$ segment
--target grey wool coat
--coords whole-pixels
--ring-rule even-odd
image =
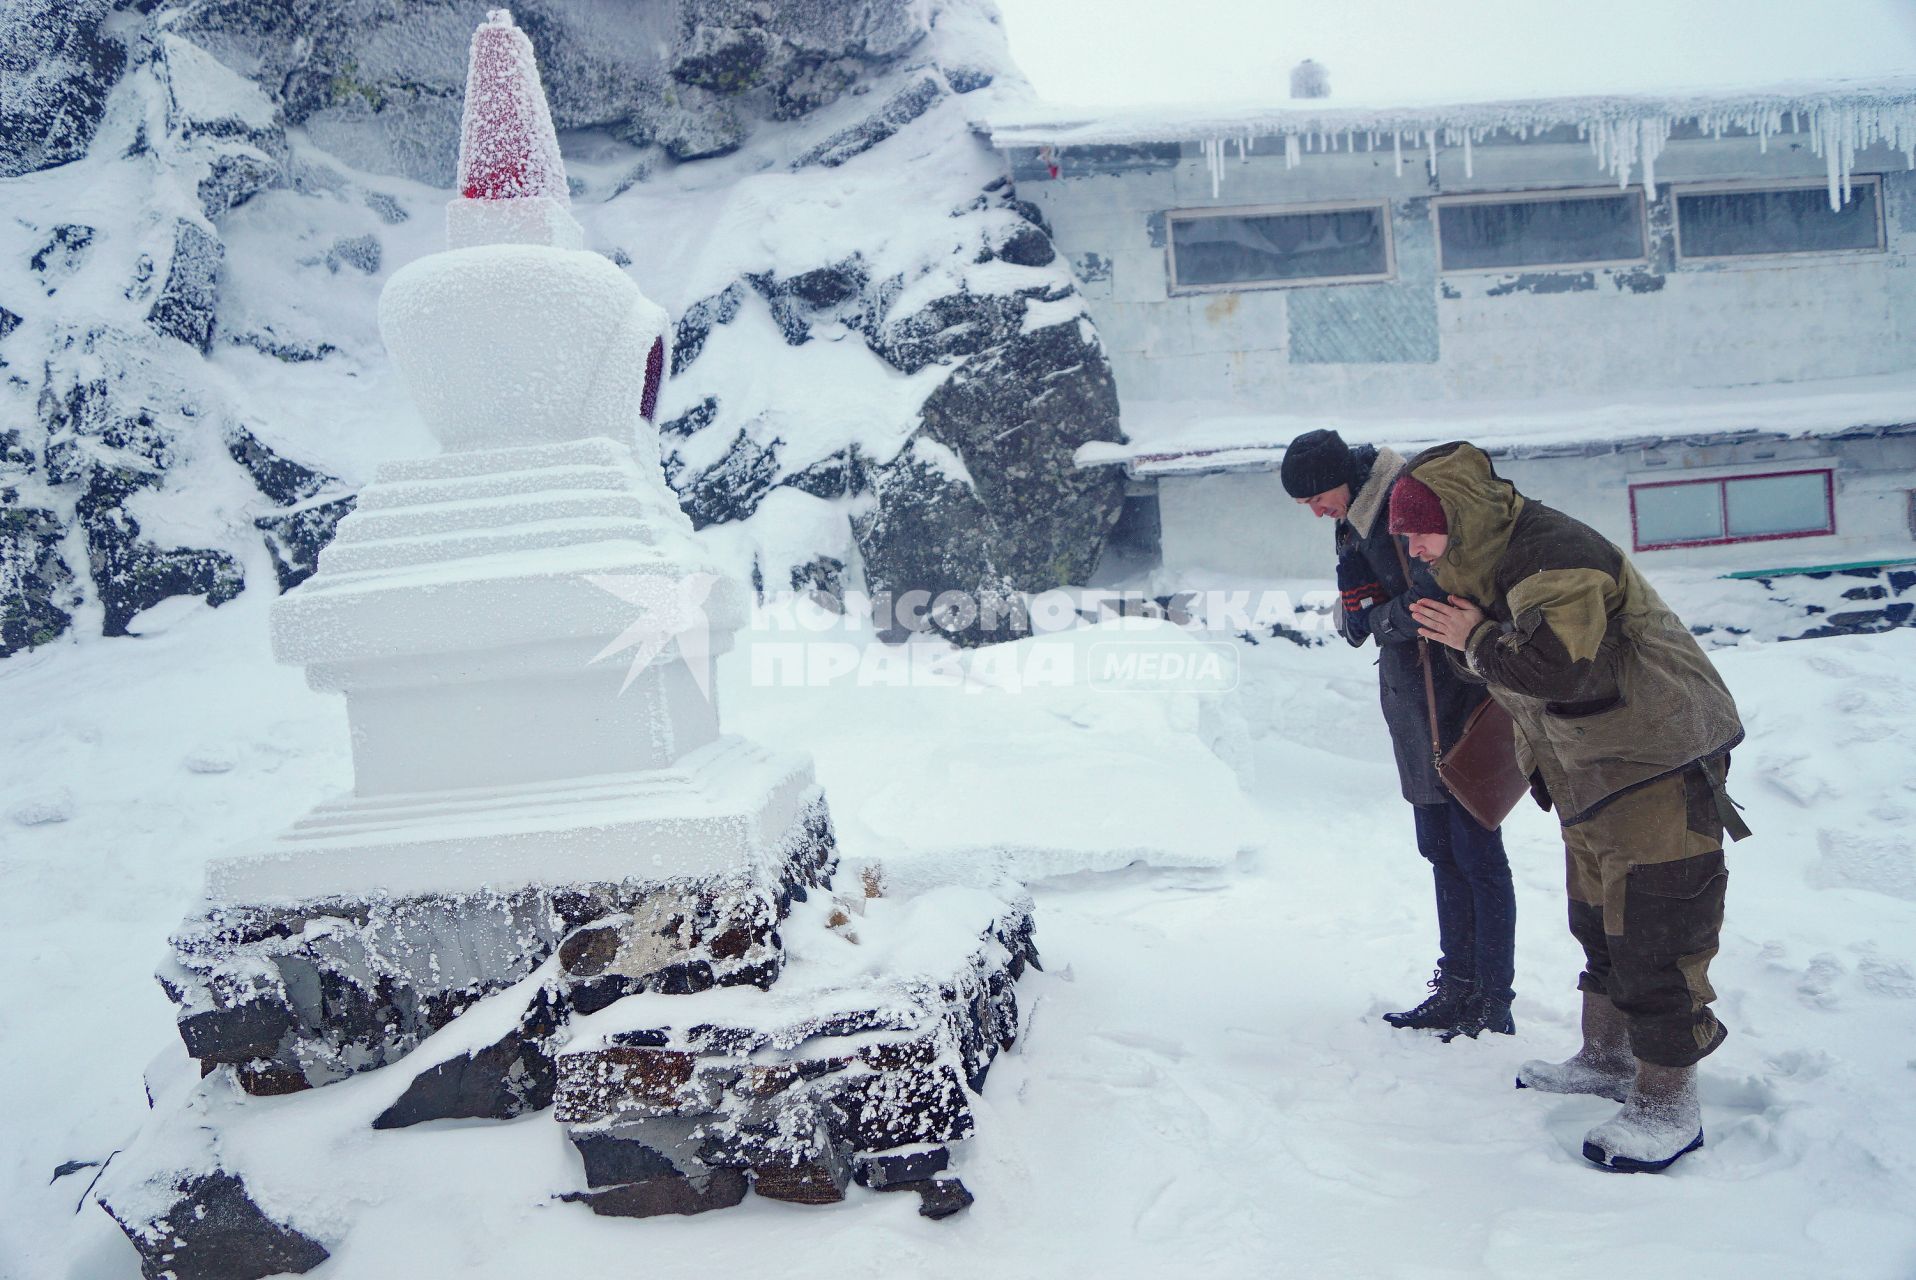
[[[1407,463],[1392,449],[1361,446],[1352,451],[1362,481],[1353,480],[1353,498],[1345,518],[1335,524],[1336,549],[1340,564],[1359,582],[1377,582],[1388,599],[1357,615],[1339,610],[1339,631],[1354,648],[1370,641],[1377,644],[1381,707],[1391,736],[1404,799],[1413,804],[1442,804],[1449,798],[1435,771],[1416,623],[1408,610],[1412,599],[1445,597],[1425,565],[1406,556],[1411,572],[1407,580],[1388,529],[1389,491]],[[1485,687],[1465,681],[1439,653],[1432,657],[1440,743],[1447,748],[1455,742],[1467,717],[1488,696]]]

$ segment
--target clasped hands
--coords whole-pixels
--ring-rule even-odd
[[[1464,597],[1449,595],[1447,602],[1434,599],[1418,599],[1410,602],[1409,608],[1413,618],[1419,625],[1419,637],[1441,643],[1460,652],[1464,650],[1472,633],[1486,616],[1482,609]]]

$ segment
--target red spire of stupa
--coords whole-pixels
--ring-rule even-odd
[[[459,190],[466,199],[507,200],[544,196],[568,205],[569,199],[562,159],[531,44],[506,9],[494,9],[474,33],[471,43],[458,175]]]

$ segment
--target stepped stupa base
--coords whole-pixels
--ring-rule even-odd
[[[575,936],[581,954],[567,969],[618,987],[605,996],[738,985],[769,986],[783,965],[778,926],[794,901],[828,882],[837,858],[828,810],[803,758],[776,755],[740,739],[722,739],[668,770],[543,787],[349,800],[320,808],[260,854],[219,860],[210,866],[208,904],[180,927],[161,981],[177,1004],[181,1038],[204,1071],[230,1064],[247,1092],[285,1094],[392,1063],[484,997],[524,979]]]

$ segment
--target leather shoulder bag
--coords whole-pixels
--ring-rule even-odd
[[[1487,829],[1496,829],[1530,788],[1516,763],[1514,721],[1493,697],[1487,697],[1468,717],[1456,742],[1445,752],[1441,743],[1429,640],[1417,640],[1423,676],[1434,766],[1441,783],[1472,817]],[[1393,536],[1392,544],[1404,573],[1407,589],[1412,580],[1409,564],[1402,547]]]

